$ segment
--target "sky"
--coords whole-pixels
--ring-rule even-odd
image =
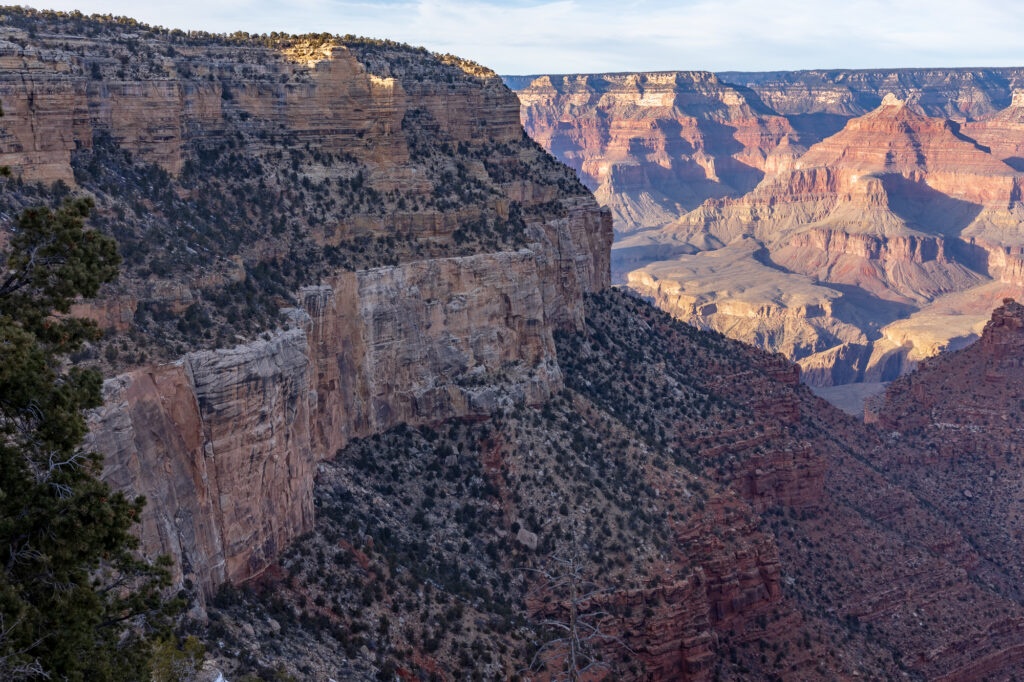
[[[126,15],[154,25],[219,32],[326,32],[392,39],[472,59],[506,75],[556,73],[676,70],[749,71],[810,69],[981,66],[1024,66],[1024,2],[1011,0],[493,0],[473,2],[444,0],[167,0],[159,3],[142,0],[30,0],[28,4],[41,8]]]

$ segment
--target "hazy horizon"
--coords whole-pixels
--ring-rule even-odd
[[[114,0],[52,1],[32,4],[39,8],[130,16],[146,23],[185,30],[310,33],[325,32],[391,39],[472,59],[506,75],[659,71],[787,71],[800,70],[1012,67],[1023,63],[1018,36],[1024,25],[1024,7],[988,0],[972,3],[967,14],[962,4],[950,0],[885,2],[879,0],[823,1],[811,5],[793,0],[766,3],[755,0],[692,1],[636,0],[626,2],[565,0],[492,0],[488,2],[460,2],[456,0],[298,0],[285,6],[265,0],[188,0],[163,4]]]

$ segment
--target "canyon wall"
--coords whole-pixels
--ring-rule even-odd
[[[612,254],[613,282],[626,284],[683,320],[786,355],[802,365],[804,381],[819,386],[890,380],[913,368],[921,359],[976,339],[987,312],[1006,296],[1021,296],[1019,249],[1024,242],[1024,211],[1020,202],[1024,96],[1014,92],[1024,71],[1017,69],[940,69],[926,70],[800,72],[761,74],[676,72],[643,74],[505,77],[521,96],[523,125],[543,146],[578,170],[601,202],[613,210],[618,238]],[[730,181],[725,169],[742,162],[756,186]]]
[[[498,409],[500,397],[536,405],[562,387],[537,259],[532,251],[524,251],[425,261],[340,275],[302,291],[303,307],[290,313],[297,327],[236,348],[191,353],[175,364],[141,368],[105,382],[105,406],[93,415],[89,446],[106,454],[105,478],[119,489],[148,497],[142,533],[145,550],[171,554],[184,574],[209,592],[222,581],[242,581],[265,570],[292,538],[310,529],[314,517],[313,482],[317,464],[354,439],[383,431],[398,424],[431,424],[455,417],[486,417]],[[581,306],[586,287],[560,291],[561,301]]]
[[[602,203],[612,209],[618,232],[624,234],[667,222],[711,197],[739,195],[753,188],[772,164],[771,151],[795,138],[789,122],[766,107],[751,90],[720,81],[714,74],[703,72],[667,72],[661,73],[526,77],[505,79],[518,90],[524,127],[530,136],[578,173]]]
[[[148,501],[141,532],[143,550],[173,557],[179,584],[188,579],[209,595],[222,581],[243,581],[263,572],[291,540],[313,527],[316,467],[350,442],[404,423],[416,425],[485,417],[509,401],[537,405],[562,388],[562,377],[554,352],[553,331],[584,329],[583,296],[608,286],[612,220],[577,181],[522,133],[516,98],[493,73],[476,64],[385,41],[211,36],[27,10],[6,12],[0,25],[0,159],[18,178],[3,194],[6,215],[45,196],[38,182],[95,196],[94,224],[119,238],[126,263],[121,279],[98,299],[75,307],[109,331],[103,345],[85,352],[108,373],[104,407],[92,414],[89,447],[105,454],[105,480]]]
[[[846,117],[859,116],[877,107],[886,93],[891,93],[900,98],[915,101],[927,115],[962,120],[983,118],[1007,107],[1014,89],[1024,87],[1024,67],[1004,68],[936,68],[930,69],[808,70],[784,72],[723,72],[717,75],[724,80],[751,88],[774,110],[785,116],[805,116],[809,119],[831,115]]]

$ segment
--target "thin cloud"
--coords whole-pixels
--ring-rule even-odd
[[[186,29],[349,33],[394,39],[471,58],[504,73],[582,72],[683,69],[740,70],[1015,65],[1024,63],[1019,37],[1024,27],[1024,3],[1008,3],[1001,0],[895,0],[826,0],[810,3],[805,0],[696,0],[669,2],[662,0],[511,0],[484,2],[449,0],[294,0],[286,4],[264,0],[185,0],[161,4],[125,0],[62,2],[50,1],[51,8],[129,15],[150,23]]]

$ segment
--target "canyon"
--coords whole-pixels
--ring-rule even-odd
[[[573,113],[590,107],[592,90],[611,108],[580,123],[553,119],[538,140],[572,157],[564,167],[523,132],[516,96],[485,66],[387,41],[342,37],[185,34],[131,22],[11,8],[0,15],[0,158],[15,174],[2,182],[3,235],[20,207],[83,192],[96,198],[91,227],[118,238],[125,261],[121,280],[75,308],[107,330],[74,361],[103,369],[105,404],[91,413],[88,446],[104,455],[104,479],[119,490],[148,498],[138,528],[142,553],[172,557],[175,586],[193,605],[180,627],[207,644],[207,664],[228,679],[289,675],[299,679],[550,679],[562,662],[550,624],[574,612],[609,635],[589,652],[609,680],[1010,678],[1024,659],[1024,620],[1015,462],[1024,349],[1024,308],[1008,298],[1020,287],[1014,230],[1021,191],[1009,139],[1021,101],[991,95],[991,118],[957,124],[895,95],[847,112],[844,126],[770,109],[753,84],[733,85],[713,74],[540,78],[532,106]],[[841,413],[805,386],[900,375],[858,420]],[[615,170],[612,158],[652,153],[659,169]],[[595,588],[584,600],[567,591],[567,559],[577,582]],[[639,220],[613,246],[614,220]],[[954,339],[946,332],[970,316],[975,325]],[[672,189],[681,180],[702,177],[691,194]],[[534,656],[551,645],[556,654],[545,668]],[[966,346],[922,363],[921,355]]]
[[[113,40],[77,40],[69,47],[58,34],[29,47],[25,30],[6,28],[3,63],[0,158],[24,181],[78,183],[98,196],[97,215],[124,216],[123,205],[79,159],[103,157],[93,140],[111,141],[137,165],[179,176],[178,195],[146,207],[171,219],[153,229],[153,217],[123,221],[137,239],[160,243],[160,228],[178,232],[169,215],[180,198],[194,202],[195,192],[185,187],[183,167],[212,163],[208,148],[227,148],[233,137],[255,141],[240,148],[276,194],[302,204],[312,176],[328,194],[332,179],[340,188],[371,193],[364,211],[340,216],[335,199],[305,210],[304,238],[284,246],[271,229],[240,238],[245,226],[226,226],[239,250],[232,254],[197,242],[172,245],[167,266],[130,268],[100,302],[76,309],[110,328],[105,347],[188,351],[179,359],[154,365],[138,362],[145,352],[121,354],[105,387],[106,406],[93,415],[89,446],[107,454],[106,479],[120,489],[147,496],[150,511],[142,527],[143,548],[174,558],[178,584],[196,583],[208,597],[224,581],[242,582],[264,571],[290,540],[312,528],[315,467],[351,440],[395,426],[490,414],[502,393],[531,404],[542,402],[562,387],[551,332],[583,326],[582,296],[608,285],[609,217],[556,166],[529,168],[544,163],[543,153],[523,138],[513,97],[493,74],[469,64],[448,64],[399,46],[293,45],[283,49],[219,45],[214,59],[202,45],[173,47],[174,58],[153,56],[163,41],[146,31],[116,32]],[[388,255],[389,243],[367,257],[392,264],[359,269],[337,268],[291,293],[277,287],[275,302],[295,304],[245,345],[205,348],[210,340],[165,323],[191,313],[211,325],[215,307],[231,301],[231,286],[254,279],[253,270],[282,260],[281,249],[320,251],[302,258],[306,268],[340,243],[381,232],[403,236],[412,253]],[[518,213],[516,243],[490,249],[457,231],[508,220]],[[282,136],[299,151],[317,144],[301,184],[273,169]],[[456,217],[442,206],[413,208],[437,200],[460,175],[467,183]],[[513,166],[501,156],[489,172],[483,147],[524,145]],[[398,188],[394,212],[381,214],[374,198]],[[124,51],[129,59],[116,60],[110,51],[135,40],[150,46]],[[421,72],[434,68],[444,87],[424,86]],[[94,75],[118,66],[112,87]],[[385,74],[371,71],[382,47]],[[553,193],[559,179],[570,191]],[[430,133],[429,149],[419,135]]]
[[[1006,296],[1021,297],[1023,281],[1017,276],[1021,237],[1019,140],[1022,105],[1020,68],[715,74],[696,72],[518,77],[505,77],[521,98],[523,124],[532,137],[576,170],[601,203],[612,209],[617,237],[612,256],[613,278],[685,321],[784,354],[801,365],[804,381],[816,387],[836,387],[853,383],[884,384],[944,349],[954,350],[976,339],[991,310]]]

